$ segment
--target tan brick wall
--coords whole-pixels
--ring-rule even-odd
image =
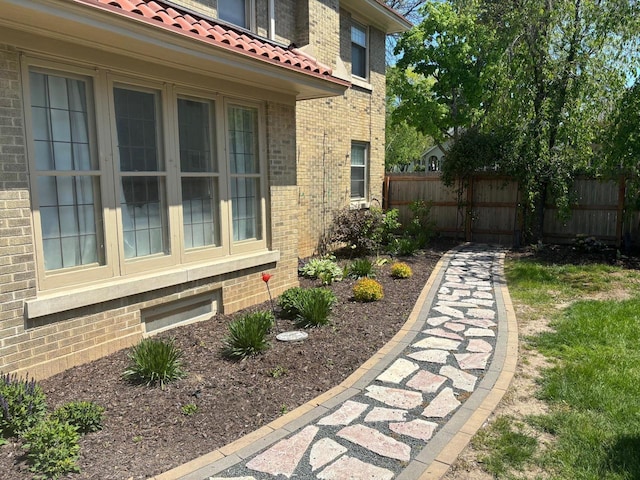
[[[65,369],[103,356],[136,343],[143,336],[142,312],[147,309],[196,296],[209,295],[215,300],[222,292],[222,310],[227,313],[268,300],[268,293],[261,276],[264,270],[274,275],[269,285],[274,298],[287,288],[298,285],[297,272],[297,205],[295,131],[295,106],[269,102],[266,106],[268,174],[271,187],[268,195],[270,214],[268,226],[270,248],[280,252],[280,261],[264,268],[257,267],[76,309],[25,320],[24,300],[36,297],[35,267],[24,131],[18,54],[10,47],[0,45],[0,371],[26,373],[42,378],[59,372]]]
[[[25,143],[23,124],[24,124],[20,81],[19,58],[17,52],[11,47],[0,45],[0,371],[7,357],[24,357],[30,355],[20,344],[20,339],[24,334],[24,300],[35,296],[36,290],[34,250],[32,243],[32,231]]]
[[[369,143],[369,199],[374,206],[382,203],[382,185],[384,177],[385,82],[384,33],[371,28],[369,32],[370,76],[369,81],[370,89],[353,86],[341,97],[298,102],[297,115],[297,129],[298,173],[300,216],[299,254],[304,257],[317,253],[329,231],[332,219],[336,211],[348,205],[350,196],[350,153],[352,140]],[[311,43],[317,46],[315,53],[320,60],[335,67],[335,59],[338,54],[350,72],[351,61],[350,29],[352,20],[349,12],[342,10],[331,19],[326,18],[328,8],[337,6],[330,2],[311,2],[310,13],[310,26],[323,25],[325,29],[314,30]],[[324,38],[322,32],[331,32],[334,27],[340,31],[340,43],[334,42],[338,37]],[[320,15],[319,19],[312,15]]]

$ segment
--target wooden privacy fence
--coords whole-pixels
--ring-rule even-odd
[[[421,173],[395,173],[385,175],[383,194],[383,207],[399,209],[401,221],[405,221],[411,218],[409,206],[414,201],[422,200],[431,205],[431,219],[435,222],[437,231],[446,236],[453,236],[470,241],[514,245],[518,244],[522,227],[521,213],[519,208],[522,198],[517,182],[509,177],[487,174],[480,174],[473,177],[459,199],[456,187],[447,187],[442,183],[439,172]],[[592,236],[606,243],[619,246],[623,243],[625,235],[630,238],[637,238],[639,218],[638,212],[626,216],[624,211],[625,185],[624,177],[617,181],[603,181],[587,178],[580,178],[575,181],[572,194],[575,200],[568,219],[559,218],[557,208],[547,204],[543,229],[543,241],[550,243],[564,243],[572,241],[578,235]]]

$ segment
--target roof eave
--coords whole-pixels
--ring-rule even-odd
[[[329,97],[343,94],[351,83],[333,76],[299,69],[258,55],[205,41],[195,35],[176,28],[161,27],[125,14],[74,2],[53,0],[0,0],[0,7],[3,13],[0,23],[9,28],[26,31],[48,37],[78,42],[131,57],[140,56],[149,61],[196,69],[201,73],[228,79],[234,82],[251,84],[260,88],[273,89],[294,96],[296,100]],[[108,42],[99,43],[101,38],[108,38]],[[95,30],[95,35],[87,34],[91,29]]]
[[[395,34],[407,31],[413,26],[410,21],[400,14],[386,5],[381,3],[376,0],[340,0],[340,4],[347,9],[358,14],[358,16],[362,17],[375,27],[388,34]]]

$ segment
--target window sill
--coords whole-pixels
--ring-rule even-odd
[[[183,265],[179,267],[129,278],[112,279],[87,286],[64,290],[59,292],[39,294],[36,299],[26,301],[25,310],[26,318],[31,319],[103,302],[185,283],[276,262],[280,259],[280,251],[263,251],[263,252],[228,258],[223,261],[200,263],[193,265]]]
[[[353,76],[351,80],[352,85],[366,90],[371,91],[373,90],[373,86],[366,80],[359,77],[357,77]]]

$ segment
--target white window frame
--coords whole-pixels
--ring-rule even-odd
[[[364,196],[354,196],[350,186],[350,202],[355,205],[360,206],[368,202],[369,192],[369,163],[370,147],[368,142],[353,141],[351,142],[350,163],[350,180],[352,181],[353,168],[362,169],[364,172],[363,176],[364,180]],[[361,149],[364,154],[364,165],[353,165],[353,149]]]
[[[349,36],[351,51],[351,68],[352,76],[363,80],[368,81],[369,77],[369,71],[370,67],[369,62],[369,42],[370,36],[369,27],[354,20],[353,19],[349,29],[350,38]],[[364,67],[364,75],[362,76],[354,72],[353,63],[353,55],[354,45],[364,49],[365,64]],[[354,29],[360,30],[364,33],[365,37],[364,45],[353,41],[353,33]]]
[[[22,71],[27,151],[31,180],[32,206],[38,290],[49,292],[76,287],[108,279],[132,279],[151,272],[170,271],[182,265],[197,265],[219,260],[232,262],[237,255],[267,252],[268,200],[265,113],[263,102],[246,100],[185,86],[177,86],[163,81],[122,74],[114,74],[102,69],[50,61],[37,57],[23,56]],[[98,170],[90,173],[100,177],[104,265],[94,264],[46,271],[44,267],[43,237],[39,211],[37,179],[42,174],[36,170],[30,95],[29,74],[31,70],[67,78],[82,78],[91,82],[91,88],[87,90],[87,102],[94,118],[89,118],[92,146],[97,156]],[[158,94],[157,144],[164,158],[164,171],[154,173],[165,179],[165,214],[168,227],[166,252],[142,257],[125,259],[122,228],[123,222],[121,207],[119,159],[113,90],[114,86]],[[180,160],[178,128],[178,98],[188,98],[210,102],[214,107],[211,112],[216,128],[213,132],[218,170],[213,176],[218,178],[219,245],[206,246],[189,249],[185,247],[183,227]],[[233,242],[230,176],[228,165],[226,108],[228,104],[244,106],[257,111],[259,182],[259,205],[260,227],[259,238]],[[123,171],[124,176],[145,174]]]

